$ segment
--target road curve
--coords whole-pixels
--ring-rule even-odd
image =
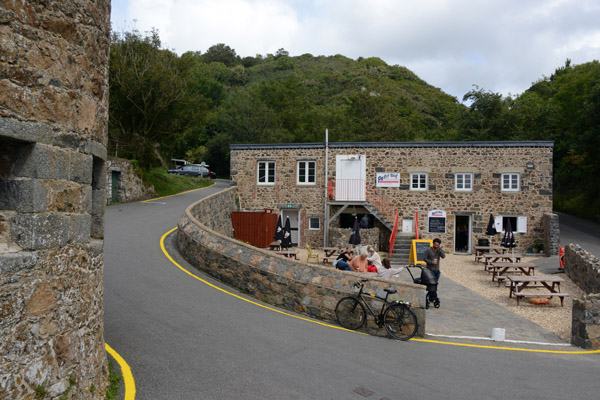
[[[600,386],[597,379],[600,358],[598,354],[569,354],[510,351],[488,348],[456,346],[418,341],[402,342],[343,331],[271,311],[213,288],[181,271],[163,253],[160,247],[160,238],[174,227],[186,206],[227,186],[226,181],[217,181],[216,186],[154,201],[124,204],[108,207],[106,211],[105,240],[104,299],[105,341],[129,363],[136,383],[136,399],[362,399],[369,394],[372,399],[438,398],[457,399],[508,398],[596,398]],[[229,292],[244,296],[196,271],[179,258],[173,247],[171,234],[166,240],[166,249],[186,269]]]

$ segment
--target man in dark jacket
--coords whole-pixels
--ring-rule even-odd
[[[441,274],[440,269],[440,259],[445,258],[445,254],[441,247],[441,241],[438,237],[433,240],[433,246],[427,249],[424,254],[424,260],[427,267],[433,272],[435,277],[438,282]],[[431,292],[429,296],[433,299],[437,298],[437,292]]]

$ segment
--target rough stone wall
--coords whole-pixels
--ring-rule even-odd
[[[576,244],[571,244],[565,248],[565,269],[567,276],[583,290],[589,294],[600,293],[600,263],[599,259]]]
[[[572,311],[572,331],[571,344],[588,349],[594,348],[595,349],[600,348],[600,294],[590,294],[581,299],[574,299]]]
[[[131,161],[119,158],[108,157],[107,163],[106,186],[106,204],[111,204],[113,199],[112,186],[113,172],[117,172],[118,179],[117,188],[117,192],[115,197],[117,202],[127,202],[148,199],[155,195],[154,187],[147,187],[136,173]]]
[[[552,213],[552,146],[547,145],[499,146],[489,146],[461,144],[454,147],[436,147],[430,144],[422,147],[386,147],[384,142],[378,147],[340,147],[330,143],[328,179],[335,179],[336,155],[364,155],[366,159],[366,185],[374,186],[377,172],[400,172],[400,188],[376,188],[376,192],[395,205],[400,213],[400,217],[413,217],[415,212],[419,213],[419,233],[424,240],[439,237],[446,243],[454,243],[454,215],[470,215],[472,219],[472,245],[476,245],[478,239],[484,236],[490,212],[498,216],[527,216],[527,233],[516,235],[517,251],[524,251],[535,242],[544,240],[544,214]],[[325,150],[324,146],[307,148],[232,149],[231,154],[231,172],[233,181],[239,186],[240,207],[247,210],[277,207],[281,203],[301,204],[309,213],[323,213],[325,190],[323,175]],[[296,163],[297,159],[313,159],[317,161],[317,177],[315,186],[308,188],[296,185]],[[257,160],[276,160],[276,183],[271,186],[260,186],[256,184]],[[427,234],[427,212],[437,209],[447,211],[446,234]],[[520,190],[516,192],[501,192],[501,176],[503,172],[520,172]],[[455,191],[454,176],[460,172],[473,172],[473,190],[469,192]],[[424,191],[409,191],[410,172],[428,172],[428,189]],[[533,169],[527,167],[527,163],[532,163]]]
[[[33,398],[45,391],[47,398],[102,399],[108,382],[103,334],[102,283],[103,257],[103,223],[105,192],[108,91],[108,66],[110,1],[65,0],[58,2],[7,0],[0,3],[0,336],[0,399]]]
[[[268,303],[317,318],[330,321],[335,321],[334,310],[338,300],[352,292],[352,283],[366,275],[352,272],[339,271],[331,267],[309,264],[275,255],[266,250],[256,248],[231,238],[231,236],[216,232],[230,232],[230,222],[212,216],[215,204],[229,212],[235,209],[231,193],[235,187],[199,201],[188,208],[178,224],[178,246],[180,251],[194,266],[220,280]],[[420,307],[424,292],[421,286],[394,281],[368,277],[371,279],[369,290],[390,288],[398,290],[397,298],[413,302],[413,310],[419,319],[419,335],[425,335],[425,312]],[[370,325],[364,330],[372,334],[385,334],[382,329],[377,329],[376,325]],[[212,224],[212,229],[198,221]]]
[[[544,241],[543,239],[544,251],[547,256],[554,256],[559,254],[560,242],[560,233],[559,216],[556,214],[544,214]]]

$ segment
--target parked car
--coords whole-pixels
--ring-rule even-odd
[[[169,170],[168,173],[173,173],[179,175],[195,177],[211,177],[208,168],[199,165],[189,164],[174,170]]]

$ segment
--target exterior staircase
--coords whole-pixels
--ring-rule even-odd
[[[406,233],[398,232],[396,238],[392,255],[390,260],[391,266],[395,268],[407,265],[409,260],[412,240],[414,237],[414,233]]]
[[[394,221],[389,221],[386,217],[382,215],[376,207],[368,202],[363,202],[362,206],[366,209],[385,226],[391,231],[393,230]]]

